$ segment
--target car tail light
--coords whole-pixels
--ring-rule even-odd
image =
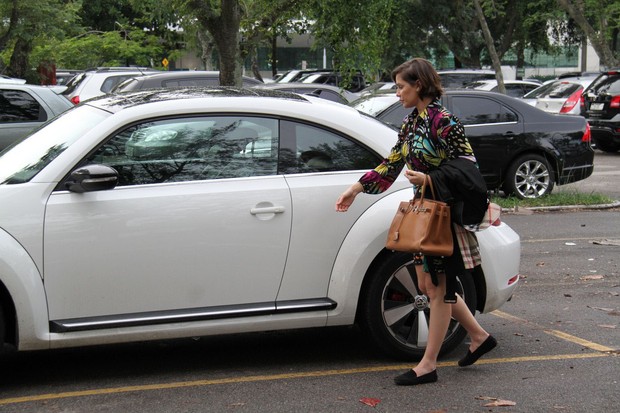
[[[512,285],[513,284],[519,280],[519,276],[518,274],[508,280],[508,285]]]
[[[567,113],[571,111],[577,104],[581,102],[581,100],[583,89],[579,89],[570,95],[566,101],[564,103],[560,111],[560,113]]]
[[[80,103],[80,101],[79,96],[75,96],[71,98],[70,101],[76,105]]]
[[[590,127],[588,122],[586,122],[586,129],[584,134],[582,138],[582,142],[588,143],[591,142],[591,132]]]
[[[610,108],[620,108],[620,95],[615,95],[617,96],[613,96],[610,102]]]

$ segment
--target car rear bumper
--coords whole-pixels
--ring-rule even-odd
[[[620,144],[620,121],[613,121],[607,122],[599,120],[593,121],[589,120],[591,132],[592,139],[594,143],[601,142],[611,144]]]
[[[587,145],[587,150],[580,149],[571,151],[566,153],[564,161],[558,171],[557,185],[564,185],[586,179],[593,173],[594,167],[594,152],[589,143],[583,143],[583,145]]]

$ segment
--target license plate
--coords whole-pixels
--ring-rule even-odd
[[[604,103],[592,103],[590,106],[590,110],[603,110],[604,108]]]

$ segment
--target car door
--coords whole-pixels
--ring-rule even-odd
[[[488,185],[495,185],[499,183],[509,163],[510,156],[523,134],[523,121],[516,112],[495,98],[482,95],[463,95],[453,94],[446,101],[448,109],[458,117],[464,125],[467,136],[474,150],[482,174],[483,174]]]
[[[288,250],[291,222],[291,203],[289,191],[283,177],[277,175],[278,126],[276,120],[231,115],[168,119],[144,122],[124,128],[104,142],[79,165],[102,164],[115,168],[119,174],[119,184],[113,190],[79,193],[57,190],[50,196],[45,213],[44,274],[51,322],[61,332],[68,324],[82,329],[94,328],[105,319],[124,320],[119,326],[145,324],[165,322],[183,314],[202,316],[215,313],[220,317],[259,313],[273,309]],[[75,326],[74,320],[80,320],[81,328]]]
[[[335,213],[334,206],[338,196],[364,173],[376,167],[383,160],[380,156],[349,137],[320,125],[287,120],[281,122],[280,169],[290,187],[293,206],[292,234],[285,273],[278,296],[278,302],[297,300],[322,298],[326,297],[334,263],[342,243],[352,226],[362,213],[374,202],[381,198],[377,196],[358,196],[355,202],[356,206],[346,214]],[[400,186],[394,184],[394,189]]]

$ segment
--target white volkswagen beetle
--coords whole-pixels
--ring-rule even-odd
[[[399,202],[412,196],[411,186],[401,177],[385,194],[361,196],[347,214],[338,214],[333,207],[338,195],[362,174],[378,164],[396,140],[395,130],[346,106],[312,97],[258,90],[215,88],[203,89],[144,91],[93,99],[70,110],[0,155],[0,341],[18,350],[29,350],[282,329],[348,325],[359,322],[382,350],[396,357],[414,359],[422,355],[426,343],[428,302],[417,290],[410,254],[391,252],[384,248],[388,227]],[[489,312],[509,300],[519,278],[520,238],[505,223],[478,233],[484,262],[481,268],[459,278],[460,291],[472,311]],[[450,327],[443,349],[444,353],[462,342],[465,332],[455,321]]]

